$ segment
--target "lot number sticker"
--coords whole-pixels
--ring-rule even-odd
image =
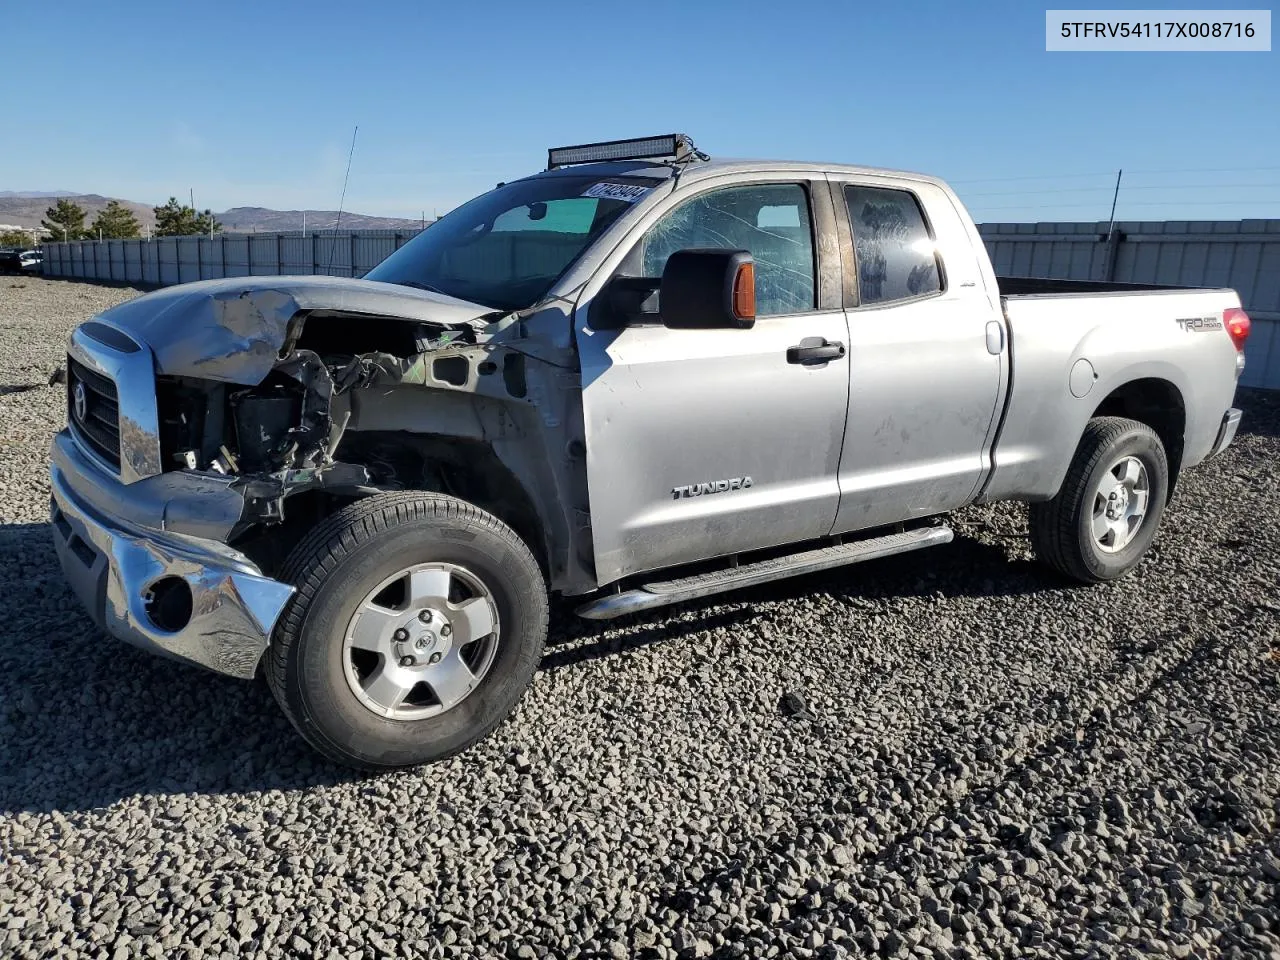
[[[648,193],[650,188],[642,186],[603,182],[592,185],[581,196],[633,203],[641,199]]]

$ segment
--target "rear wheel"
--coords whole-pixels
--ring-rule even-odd
[[[1139,563],[1154,539],[1166,502],[1168,486],[1168,463],[1162,442],[1150,427],[1130,419],[1109,417],[1090,420],[1058,495],[1050,501],[1030,505],[1031,540],[1039,559],[1069,577],[1089,584],[1123,577]]]
[[[272,691],[297,729],[310,744],[337,762],[364,769],[383,769],[439,760],[469,747],[494,729],[517,703],[539,662],[547,630],[547,595],[540,569],[527,547],[511,529],[490,514],[455,498],[426,493],[393,493],[364,499],[327,519],[292,551],[282,576],[299,589],[284,613],[268,654],[266,672]]]

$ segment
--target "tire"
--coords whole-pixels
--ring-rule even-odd
[[[547,630],[548,600],[541,570],[526,544],[506,524],[469,503],[443,495],[420,492],[384,493],[354,503],[328,518],[297,545],[286,560],[281,578],[297,587],[280,620],[265,659],[265,673],[272,692],[299,733],[313,748],[340,764],[364,770],[390,769],[441,760],[474,745],[501,723],[522,696],[541,658]],[[443,598],[414,618],[415,573],[444,585]],[[424,636],[410,636],[406,643],[383,647],[382,624],[389,617],[409,617],[404,625]],[[412,669],[428,680],[414,687],[398,706],[396,696],[383,696],[384,684],[404,695],[408,682],[395,687],[389,679],[405,676],[405,659],[397,655],[407,649]],[[448,689],[430,677],[453,664],[452,677],[467,676],[465,690],[459,702],[446,706]],[[429,612],[432,643],[445,645],[440,666],[429,666],[413,645],[422,644],[428,627],[418,623]],[[458,662],[483,646],[483,673],[475,662],[459,675]],[[474,631],[487,639],[463,637],[471,622],[489,617],[493,630],[486,635],[483,624]],[[357,649],[369,636],[382,653]],[[476,594],[454,606],[454,591]],[[481,612],[471,619],[457,610]]]
[[[1039,560],[1071,579],[1087,583],[1099,583],[1124,577],[1137,566],[1155,538],[1167,499],[1169,472],[1164,446],[1154,431],[1144,424],[1124,418],[1101,417],[1089,421],[1058,495],[1047,502],[1030,504],[1030,533],[1035,552]],[[1145,508],[1135,526],[1132,517],[1114,516],[1108,511],[1135,508],[1139,500],[1133,490],[1120,494],[1116,484],[1122,473],[1127,481],[1137,471],[1128,461],[1139,463],[1146,490]],[[1097,533],[1102,526],[1111,526],[1111,533],[1100,540]],[[1108,488],[1117,494],[1114,500],[1108,493]],[[1104,508],[1099,519],[1099,504]],[[1140,489],[1140,480],[1133,489]]]

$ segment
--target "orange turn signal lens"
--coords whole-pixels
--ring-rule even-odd
[[[754,320],[756,315],[756,297],[754,271],[754,265],[751,261],[740,265],[735,276],[733,292],[733,310],[738,319],[744,320],[749,319]]]

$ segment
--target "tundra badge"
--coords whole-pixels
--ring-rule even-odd
[[[672,499],[686,498],[750,488],[753,484],[751,476],[745,476],[708,482],[704,482],[687,485],[672,487]]]

